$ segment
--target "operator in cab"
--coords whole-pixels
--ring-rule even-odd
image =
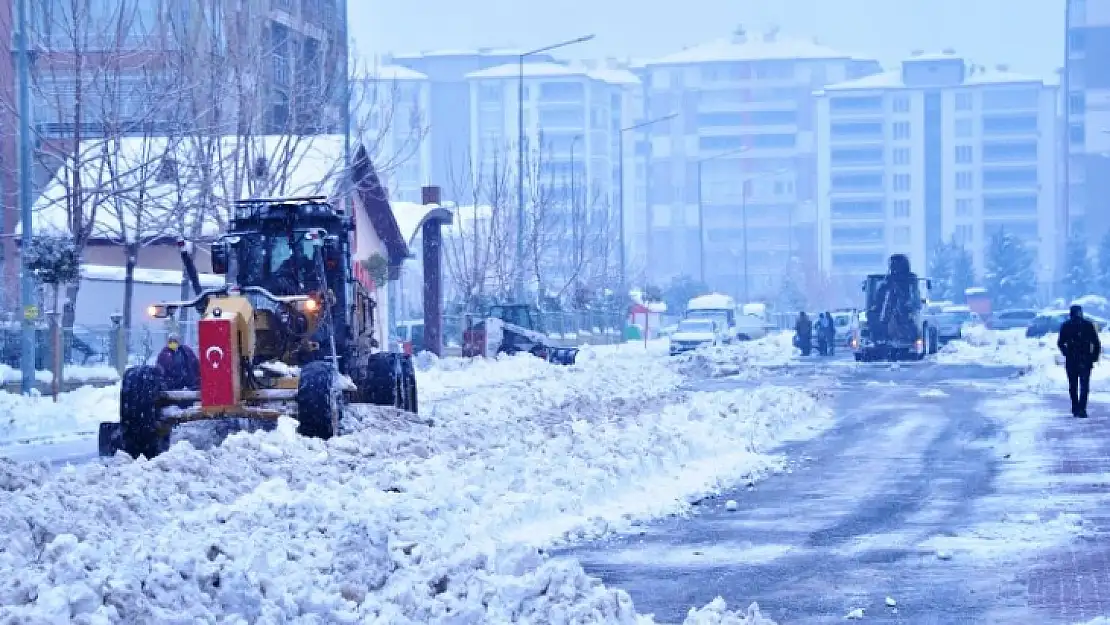
[[[301,277],[309,266],[309,260],[302,251],[300,245],[293,245],[290,256],[283,261],[271,277],[270,289],[275,295],[286,296],[303,294],[304,288],[301,281]]]
[[[175,331],[168,334],[167,343],[158,356],[156,365],[161,371],[166,384],[166,390],[197,390],[199,386],[199,361],[194,351],[188,346],[181,343],[179,334]]]
[[[1057,345],[1064,357],[1073,417],[1087,417],[1087,405],[1091,372],[1094,364],[1100,359],[1101,345],[1097,330],[1092,322],[1084,318],[1081,306],[1071,305],[1069,313],[1069,317],[1061,326]]]

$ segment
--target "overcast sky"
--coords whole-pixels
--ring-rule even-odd
[[[650,58],[728,34],[736,24],[746,24],[750,30],[777,23],[784,34],[818,38],[821,42],[846,52],[877,57],[886,64],[896,62],[914,49],[937,50],[949,47],[985,66],[1008,62],[1014,70],[1048,76],[1062,64],[1064,0],[563,0],[549,3],[519,0],[349,0],[352,34],[362,55],[449,48],[506,47],[536,47],[590,33],[597,35],[596,41],[565,51],[566,56],[583,57],[608,56]]]

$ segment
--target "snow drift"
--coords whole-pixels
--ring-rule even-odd
[[[682,371],[690,375],[708,377],[717,377],[741,375],[760,375],[763,367],[785,366],[801,352],[793,346],[794,333],[790,331],[772,333],[761,339],[720,346],[701,348],[675,357]]]
[[[0,463],[0,620],[69,623],[318,622],[445,623],[647,623],[649,618],[636,614],[628,595],[589,578],[574,560],[546,558],[538,547],[624,528],[636,519],[685,510],[684,496],[715,489],[744,474],[781,463],[769,446],[801,421],[824,416],[813,395],[781,388],[686,394],[677,389],[683,379],[664,359],[595,357],[572,367],[543,366],[543,375],[451,398],[420,417],[383,408],[359,408],[344,425],[350,434],[325,442],[295,436],[295,422],[284,418],[276,431],[234,434],[219,447],[202,451],[182,442],[152,462],[122,458],[52,473],[45,466]],[[719,601],[690,614],[687,623],[766,623],[754,608],[748,615],[728,612]]]

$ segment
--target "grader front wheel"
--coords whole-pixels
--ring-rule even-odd
[[[168,449],[170,436],[169,428],[160,423],[158,399],[163,390],[164,382],[161,370],[152,366],[137,366],[129,369],[125,372],[121,383],[119,435],[117,441],[121,450],[135,458],[143,456],[150,460]]]
[[[297,395],[297,403],[298,433],[302,435],[326,440],[338,434],[342,403],[338,377],[331,363],[320,361],[310,363],[301,369]]]

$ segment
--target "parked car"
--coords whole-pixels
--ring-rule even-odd
[[[982,320],[978,314],[966,306],[953,305],[943,307],[935,316],[938,333],[938,340],[942,343],[962,338],[965,327],[973,325],[982,325]]]
[[[1033,309],[1010,309],[996,312],[991,317],[989,325],[993,330],[1003,330],[1023,328],[1027,328],[1038,315],[1038,311]]]
[[[838,345],[845,346],[850,343],[853,332],[853,321],[856,316],[856,312],[845,310],[839,310],[831,313],[834,322],[835,332],[835,340]]]
[[[1059,332],[1061,326],[1068,318],[1070,314],[1068,310],[1047,310],[1037,315],[1027,328],[1026,336],[1030,338],[1039,338],[1046,335]],[[1100,332],[1106,329],[1109,322],[1101,317],[1085,313],[1084,317],[1095,325],[1096,329]]]
[[[715,346],[724,344],[729,341],[727,331],[720,322],[714,319],[694,318],[680,321],[675,331],[670,337],[670,354],[675,355],[706,346]]]

